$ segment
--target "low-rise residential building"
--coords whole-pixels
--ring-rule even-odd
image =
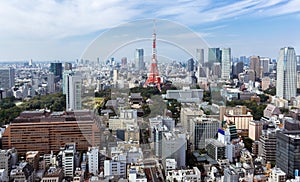
[[[167,172],[166,180],[167,182],[171,182],[176,180],[177,181],[187,181],[200,182],[201,180],[201,174],[200,170],[196,167],[193,167],[193,169],[171,170]]]

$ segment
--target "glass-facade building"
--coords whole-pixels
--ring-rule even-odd
[[[212,118],[198,117],[193,119],[192,119],[191,123],[192,127],[190,128],[194,131],[191,134],[191,142],[194,146],[194,150],[203,149],[205,148],[205,143],[206,139],[215,138],[216,135],[220,126],[220,121]]]
[[[221,65],[221,78],[224,79],[228,80],[230,79],[231,67],[231,49],[229,48],[222,48]]]
[[[135,66],[136,70],[143,70],[145,69],[144,54],[144,49],[136,49],[135,54]]]
[[[15,80],[15,70],[12,68],[0,68],[0,89],[10,89],[14,86]]]
[[[288,178],[294,177],[294,175],[295,171],[300,169],[300,130],[296,130],[292,131],[289,131],[277,132],[276,154],[276,166],[286,173]]]
[[[50,66],[50,72],[54,73],[55,76],[60,78],[61,80],[62,78],[62,71],[63,73],[62,63],[51,63]]]
[[[280,49],[279,55],[277,63],[277,75],[276,92],[276,96],[289,100],[293,97],[296,97],[297,87],[297,74],[296,67],[297,69],[296,60],[296,56],[294,48],[290,47],[286,47]]]

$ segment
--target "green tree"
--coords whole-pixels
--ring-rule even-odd
[[[275,96],[276,94],[276,87],[272,87],[264,91],[264,93],[269,94]]]
[[[201,99],[205,102],[209,102],[211,105],[211,92],[209,91],[204,91],[203,94],[203,99]]]
[[[260,98],[260,102],[267,102],[269,98],[270,97],[264,94],[261,94],[257,96],[261,97]]]
[[[234,107],[238,105],[243,105],[250,109],[253,116],[253,119],[256,120],[260,120],[263,115],[263,112],[266,107],[266,105],[264,104],[258,104],[257,102],[248,100],[234,100],[232,101],[228,101],[227,100],[226,105],[230,107]]]
[[[252,143],[253,143],[252,139],[251,139],[247,137],[243,137],[243,141],[245,145],[245,147],[248,151],[252,152]]]

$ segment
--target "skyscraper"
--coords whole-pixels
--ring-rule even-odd
[[[64,64],[64,70],[72,70],[72,63],[66,62]]]
[[[66,109],[69,110],[81,110],[81,90],[82,82],[81,77],[80,75],[76,75],[70,74],[67,76],[66,91]]]
[[[190,58],[187,62],[187,71],[190,72],[194,71],[194,64],[195,62],[193,58]]]
[[[136,49],[135,54],[135,66],[136,70],[143,70],[145,69],[144,56],[144,50],[142,49]]]
[[[261,67],[260,58],[259,56],[251,56],[250,59],[250,70],[253,70],[255,74],[255,79],[260,79],[262,76],[262,71]]]
[[[56,63],[51,63],[50,66],[50,72],[54,73],[54,75],[60,79],[62,78],[62,69],[63,71],[62,67],[62,63],[60,63],[54,62]]]
[[[258,154],[263,158],[265,162],[271,162],[271,163],[276,161],[276,131],[271,129],[267,129],[269,130],[263,130],[261,135],[259,139],[259,143],[258,146],[259,146],[258,150]]]
[[[0,68],[0,90],[1,88],[4,89],[11,89],[12,86],[13,88],[15,81],[14,83],[15,77],[15,72],[13,68]]]
[[[126,68],[127,66],[127,57],[123,57],[121,60],[121,68]]]
[[[193,150],[196,150],[205,148],[205,141],[210,138],[214,138],[216,135],[220,126],[220,122],[218,120],[211,118],[201,117],[197,117],[193,119],[191,119],[190,127],[191,129],[190,138],[190,142],[191,142],[193,146],[192,147]]]
[[[279,97],[290,100],[291,98],[296,96],[297,79],[296,64],[296,56],[294,48],[290,47],[285,47],[280,49],[279,55],[277,63],[277,76],[276,91],[276,95]]]
[[[221,53],[220,48],[209,48],[208,51],[208,62],[212,63],[215,62],[221,62]]]
[[[269,72],[269,65],[271,61],[271,58],[265,57],[261,57],[260,59],[262,70],[262,74],[264,74],[261,76],[265,76],[264,75],[265,74]]]
[[[222,69],[221,64],[216,62],[217,63],[213,63],[212,70],[212,75],[216,77],[216,78],[220,78],[222,73]]]
[[[228,79],[226,80],[230,79],[231,65],[231,49],[229,48],[222,48],[221,65],[222,70],[221,77],[223,79]]]
[[[299,170],[300,168],[300,164],[299,160],[300,154],[299,147],[300,149],[300,139],[299,135],[300,133],[299,129],[294,131],[289,131],[277,132],[276,149],[276,166],[286,173],[288,177],[294,177],[295,170]]]
[[[204,66],[204,49],[196,49],[196,57],[198,61],[201,66]]]
[[[241,61],[239,62],[234,63],[234,65],[232,67],[232,73],[233,77],[238,77],[239,74],[243,72],[244,67],[244,63]]]
[[[297,71],[300,71],[300,55],[298,55],[296,56],[297,66]]]
[[[53,73],[49,73],[47,76],[47,92],[50,93],[54,93],[55,92],[55,88],[54,75]]]
[[[186,134],[179,131],[175,131],[171,132],[164,132],[162,135],[161,147],[162,151],[161,150],[162,155],[162,159],[164,160],[168,158],[172,158],[176,160],[177,164],[178,167],[182,167],[186,166],[186,158],[185,154],[187,147],[187,145]]]

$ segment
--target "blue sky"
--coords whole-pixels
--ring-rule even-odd
[[[50,61],[55,60],[70,61],[80,58],[87,46],[98,36],[103,32],[121,24],[141,19],[150,19],[154,18],[170,20],[185,26],[198,34],[212,47],[231,47],[233,56],[252,55],[268,56],[273,58],[277,57],[280,47],[291,46],[295,48],[297,54],[300,54],[300,0],[294,0],[205,0],[198,1],[192,0],[164,1],[156,0],[148,1],[132,0],[128,1],[114,0],[69,0],[63,1],[55,0],[32,0],[22,1],[12,0],[8,1],[0,0],[0,61],[30,60],[28,59]]]

